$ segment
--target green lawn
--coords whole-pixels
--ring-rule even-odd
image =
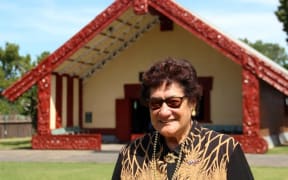
[[[111,175],[115,164],[107,164],[85,163],[46,163],[24,162],[0,162],[0,176],[5,178],[5,180],[37,180],[61,180],[65,179],[74,180],[95,180],[99,179],[103,180],[107,179],[111,179]],[[252,167],[252,171],[256,180],[288,180],[288,167]],[[0,150],[7,149],[24,149],[31,148],[31,138],[17,138],[15,139],[0,139]],[[269,150],[268,154],[288,154],[288,146],[280,146]]]
[[[5,180],[60,180],[66,179],[73,180],[100,180],[111,179],[112,172],[115,164],[107,164],[85,163],[40,163],[24,162],[20,163],[12,162],[0,162],[0,173],[1,177],[5,177]],[[256,167],[252,167],[252,171],[256,180],[288,180],[287,172],[288,168],[284,168]]]
[[[0,139],[0,150],[3,149],[31,149],[31,137],[26,137],[28,138],[18,138],[4,139]]]
[[[111,175],[113,170],[114,164],[107,164],[85,163],[49,163],[15,162],[0,162],[0,174],[3,179],[3,176],[5,180],[64,180],[96,180],[98,179],[105,180],[111,179]]]
[[[254,176],[255,180],[288,180],[288,167],[253,167],[251,168]]]
[[[286,146],[278,146],[271,149],[269,149],[267,153],[270,154],[287,154],[288,156],[288,145],[284,145]]]

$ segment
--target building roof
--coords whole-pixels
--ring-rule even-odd
[[[108,62],[124,50],[131,44],[157,24],[165,23],[165,19],[169,19],[205,42],[236,63],[240,65],[284,94],[288,96],[288,71],[271,60],[240,41],[233,38],[222,32],[192,12],[187,10],[172,0],[115,0],[112,4],[96,17],[82,29],[34,68],[5,90],[2,94],[7,98],[12,101],[21,95],[44,77],[52,73],[65,74],[80,77],[84,80],[103,67]]]

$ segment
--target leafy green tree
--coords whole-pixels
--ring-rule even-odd
[[[15,44],[11,43],[6,43],[4,49],[0,47],[0,90],[1,92],[6,88],[12,84],[14,82],[22,75],[32,68],[30,55],[22,56],[19,55],[19,46]],[[7,101],[1,94],[0,101],[0,114],[21,114],[25,113],[25,111],[21,106],[21,102],[25,101],[23,99],[19,99],[15,102],[11,102]]]
[[[243,39],[242,41],[250,46],[260,52],[264,55],[268,57],[272,60],[279,64],[285,68],[288,69],[288,57],[286,53],[284,48],[277,44],[271,43],[265,43],[260,40],[257,40],[257,41],[253,43],[248,41],[247,39]]]
[[[5,48],[5,49],[0,48],[0,65],[1,73],[0,77],[3,78],[0,84],[1,91],[2,89],[10,85],[13,82],[20,76],[24,74],[27,70],[31,68],[31,64],[30,63],[31,59],[29,55],[24,56],[20,56],[19,53],[19,46],[15,44],[10,43],[6,43]]]
[[[288,34],[288,0],[279,0],[280,5],[279,5],[277,10],[275,11],[275,15],[276,15],[279,21],[283,23],[283,27],[284,33],[285,31],[287,36]],[[286,38],[287,43],[288,42],[288,38]]]
[[[0,48],[0,92],[1,92],[8,87],[18,79],[32,68],[36,66],[40,61],[49,55],[49,52],[44,52],[39,56],[38,56],[36,61],[32,61],[29,55],[23,56],[19,55],[19,46],[15,44],[11,43],[6,43],[4,48]],[[36,122],[37,114],[37,90],[36,86],[34,86],[15,101],[11,102],[6,99],[1,95],[0,98],[0,114],[14,114],[31,115],[33,122]]]

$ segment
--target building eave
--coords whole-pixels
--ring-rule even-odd
[[[288,96],[288,71],[278,66],[271,60],[263,56],[251,48],[221,32],[221,31],[195,14],[185,9],[172,0],[117,0],[113,3],[82,29],[69,40],[34,68],[13,84],[2,92],[3,96],[12,101],[21,95],[48,74],[51,73],[64,62],[69,60],[70,57],[88,43],[93,38],[98,35],[130,7],[133,8],[136,15],[146,15],[149,11],[149,7],[153,8],[179,25],[233,61],[251,72],[256,76],[269,84],[287,96]],[[96,62],[101,65],[104,61]]]

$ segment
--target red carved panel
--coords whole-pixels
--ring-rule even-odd
[[[259,107],[260,109],[259,95],[260,91],[259,86],[259,81],[256,76],[249,71],[244,68],[243,67],[242,74],[242,103],[243,117],[242,121],[243,127],[243,135],[237,136],[234,137],[239,141],[245,152],[250,153],[264,153],[266,152],[268,147],[266,141],[259,135],[260,121],[260,116]]]
[[[82,134],[76,135],[37,135],[33,136],[32,141],[32,148],[35,149],[60,149],[73,150],[71,149],[78,150],[96,150],[100,151],[101,149],[101,141],[102,139],[101,134]]]
[[[245,153],[257,153],[262,154],[267,152],[268,148],[268,146],[265,140],[261,137],[257,135],[247,136],[249,135],[233,135],[233,136],[240,144],[242,148]]]
[[[260,78],[267,82],[273,87],[277,89],[287,95],[288,95],[288,75],[276,65],[268,62],[269,61],[264,61],[255,56],[251,55],[252,54],[247,54],[243,60],[243,61],[242,65],[248,70],[255,74]]]
[[[140,15],[146,14],[148,11],[148,0],[134,0],[133,2],[133,6],[135,14]]]
[[[37,132],[39,135],[43,135],[50,134],[50,123],[49,125],[50,119],[50,104],[51,86],[51,76],[49,75],[47,76],[46,76],[39,81],[38,82],[38,103],[37,110],[38,114],[37,125]]]
[[[260,108],[259,95],[260,90],[259,89],[259,82],[257,78],[257,77],[250,72],[243,68],[242,73],[242,99],[243,121],[242,119],[243,127],[243,133],[246,135],[258,135],[259,131],[260,116],[259,109]]]

